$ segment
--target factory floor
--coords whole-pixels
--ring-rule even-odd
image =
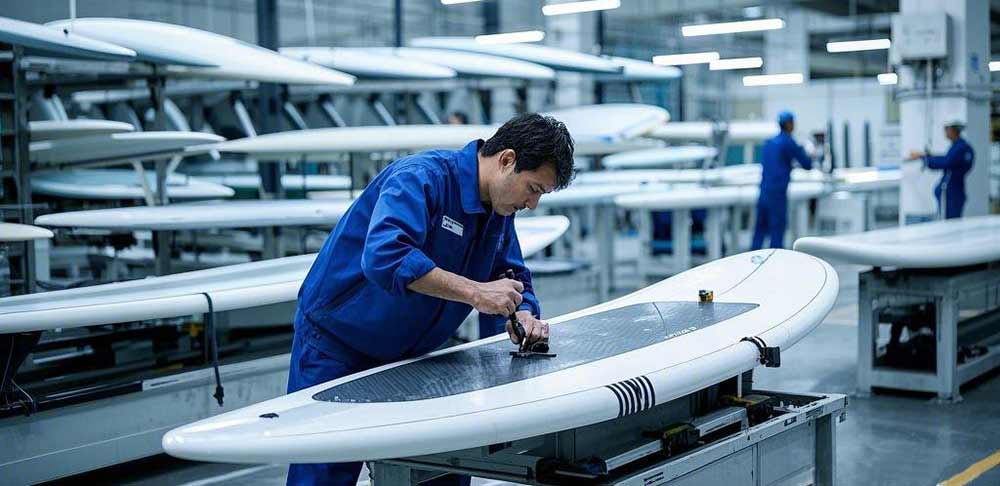
[[[978,462],[992,455],[1000,454],[1000,374],[995,371],[963,387],[963,402],[956,404],[936,404],[929,395],[882,392],[866,397],[850,396],[846,419],[837,429],[837,484],[846,486],[867,485],[892,486],[897,485],[1000,486],[1000,466],[989,469]],[[755,374],[755,387],[762,389],[791,392],[826,392],[854,394],[855,384],[858,267],[838,267],[842,289],[836,307],[821,325],[796,346],[782,353],[782,367],[775,369],[758,368]],[[52,484],[182,485],[187,486],[284,485],[286,467],[279,465],[233,465],[184,462],[161,455],[137,462],[66,479]],[[579,284],[579,275],[556,276],[537,286],[541,301],[553,303],[558,307],[582,307],[597,301],[596,292],[584,303],[577,291],[571,297],[552,294],[555,289]],[[475,479],[474,485],[497,485],[505,483]],[[628,276],[623,274],[619,286],[631,287]],[[981,475],[970,481],[965,480],[984,470]]]

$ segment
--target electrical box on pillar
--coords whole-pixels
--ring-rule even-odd
[[[923,60],[944,58],[948,56],[948,34],[949,16],[943,12],[934,14],[911,14],[894,16],[892,23],[893,48],[894,48],[892,61],[896,63],[917,60]]]

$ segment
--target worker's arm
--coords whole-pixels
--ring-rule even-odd
[[[502,274],[508,270],[512,270],[516,279],[524,285],[522,293],[523,301],[519,304],[517,316],[525,330],[526,338],[529,343],[548,338],[548,325],[539,319],[541,314],[539,301],[533,290],[531,271],[526,267],[514,224],[510,223],[506,229],[502,246],[496,259],[491,274],[496,275]],[[507,322],[506,327],[512,342],[520,345],[520,340],[515,333],[511,324]],[[480,319],[489,318],[480,315]]]
[[[806,152],[803,147],[793,140],[789,139],[790,142],[788,147],[791,152],[791,157],[799,163],[801,167],[807,170],[812,170],[812,160]]]
[[[505,280],[483,283],[475,282],[437,267],[421,249],[426,239],[431,216],[438,206],[438,187],[444,183],[442,176],[424,168],[414,168],[394,174],[384,182],[373,211],[361,258],[361,266],[365,276],[388,293],[400,296],[410,291],[469,304],[482,312],[502,314],[512,313],[521,302],[520,291],[524,289],[519,282]]]
[[[953,144],[944,156],[933,156],[929,155],[925,156],[925,162],[928,168],[941,170],[948,169],[957,170],[967,163],[971,164],[972,158],[972,153],[971,149],[964,150],[957,145]]]

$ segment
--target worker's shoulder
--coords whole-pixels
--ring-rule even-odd
[[[448,150],[429,150],[409,155],[398,160],[389,167],[393,174],[409,173],[418,177],[425,178],[438,182],[442,182],[452,170],[454,166],[454,160],[457,152]]]

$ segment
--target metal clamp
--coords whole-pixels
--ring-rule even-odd
[[[780,347],[768,347],[764,341],[760,338],[755,336],[753,337],[745,337],[740,340],[740,342],[747,341],[752,343],[757,347],[759,354],[759,362],[767,367],[780,367]]]

